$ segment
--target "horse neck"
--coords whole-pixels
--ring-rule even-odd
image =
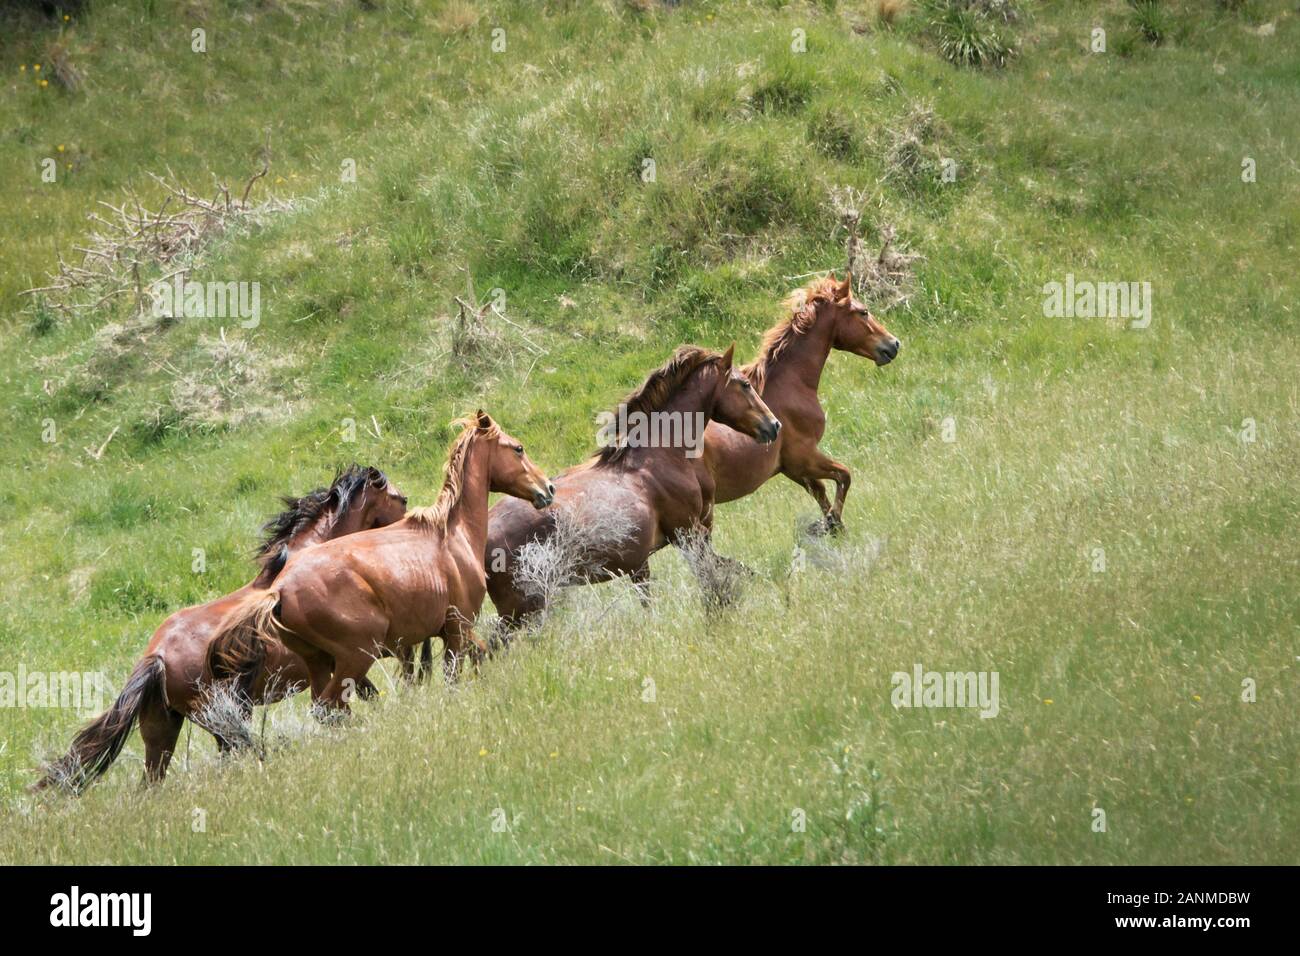
[[[460,493],[449,509],[447,515],[448,536],[455,531],[463,533],[469,541],[475,554],[482,555],[486,549],[487,533],[488,498],[490,489],[489,467],[493,444],[474,439],[466,451],[466,457],[463,464]]]
[[[252,583],[253,588],[268,588],[277,576],[270,566],[274,563],[280,550],[286,549],[290,557],[300,551],[357,529],[344,526],[354,523],[352,519],[360,516],[361,508],[350,509],[347,517],[342,523],[336,524],[334,519],[339,510],[336,508],[320,515],[306,527],[296,532],[278,548],[269,554],[266,562]]]
[[[806,331],[793,336],[777,356],[769,362],[762,394],[769,407],[774,407],[773,400],[780,401],[780,389],[773,390],[769,388],[777,380],[788,386],[792,382],[816,392],[819,386],[820,378],[832,346],[833,320],[819,313]]]

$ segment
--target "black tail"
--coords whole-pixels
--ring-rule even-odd
[[[107,711],[84,728],[75,736],[68,753],[45,766],[42,777],[31,789],[39,790],[55,787],[78,793],[105,772],[120,753],[143,707],[156,701],[165,702],[165,666],[161,657],[149,654],[137,664],[118,698]]]

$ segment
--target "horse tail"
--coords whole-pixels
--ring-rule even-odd
[[[235,691],[245,699],[251,700],[253,688],[265,662],[269,645],[278,642],[278,634],[283,628],[275,616],[280,600],[277,590],[253,591],[228,613],[209,642],[207,654],[207,668],[214,682],[231,682]]]
[[[118,698],[108,710],[77,733],[67,754],[44,766],[42,778],[29,789],[36,791],[56,787],[77,794],[106,771],[120,753],[142,709],[156,702],[165,703],[165,663],[159,655],[146,655],[134,668]]]

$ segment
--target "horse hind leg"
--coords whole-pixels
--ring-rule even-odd
[[[183,715],[170,709],[162,699],[153,699],[143,705],[139,715],[139,728],[145,748],[144,774],[143,781],[146,785],[161,782],[165,776],[184,722]]]
[[[847,467],[817,450],[812,466],[805,477],[815,480],[820,490],[821,486],[820,478],[832,480],[836,486],[836,493],[834,505],[824,509],[828,531],[835,534],[843,529],[843,509],[852,480],[851,473]],[[824,489],[820,497],[825,498]]]

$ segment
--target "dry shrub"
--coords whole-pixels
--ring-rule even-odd
[[[262,170],[248,180],[240,196],[233,195],[228,187],[220,183],[213,199],[202,198],[168,179],[149,174],[167,195],[157,209],[147,209],[133,192],[121,204],[99,203],[107,212],[88,215],[95,229],[84,245],[74,247],[82,256],[80,263],[69,263],[59,254],[58,268],[46,285],[27,290],[22,294],[36,296],[39,302],[68,316],[81,309],[96,311],[119,296],[134,295],[137,311],[144,311],[148,303],[147,286],[190,269],[198,253],[217,238],[237,227],[259,224],[269,215],[290,209],[290,204],[273,199],[253,203],[248,198],[255,183],[267,174],[270,165],[264,164]],[[156,271],[172,270],[157,278],[150,278]]]
[[[716,609],[731,605],[739,599],[746,581],[753,576],[753,572],[739,561],[719,554],[714,548],[709,534],[701,527],[680,534],[675,542],[700,586],[702,599],[707,609]]]
[[[451,354],[453,361],[466,370],[497,363],[502,354],[501,334],[487,322],[486,316],[491,310],[490,303],[475,307],[457,296],[456,301],[457,311],[451,337]]]
[[[552,508],[553,532],[544,540],[530,541],[521,547],[515,557],[514,584],[530,597],[543,600],[548,608],[555,602],[563,588],[588,581],[601,565],[605,556],[620,549],[634,537],[636,529],[630,510],[634,502],[627,493],[610,486],[592,489],[574,498],[556,504]]]
[[[509,366],[511,373],[520,374],[520,369],[516,365],[518,358],[531,356],[533,363],[547,352],[532,338],[532,330],[510,318],[494,296],[490,296],[481,303],[476,300],[472,280],[468,282],[467,297],[455,296],[456,314],[451,334],[450,357],[452,363],[464,371],[486,372]]]
[[[882,313],[893,307],[907,302],[915,289],[915,263],[923,260],[922,255],[894,247],[897,232],[889,222],[881,225],[879,231],[881,246],[876,256],[868,255],[859,234],[861,220],[867,200],[862,192],[845,187],[831,190],[830,205],[840,227],[846,231],[846,267],[854,278],[855,293],[874,310]]]
[[[190,715],[194,723],[223,740],[235,749],[247,749],[255,743],[250,719],[251,707],[246,697],[229,683],[224,681],[209,685],[199,705]]]

